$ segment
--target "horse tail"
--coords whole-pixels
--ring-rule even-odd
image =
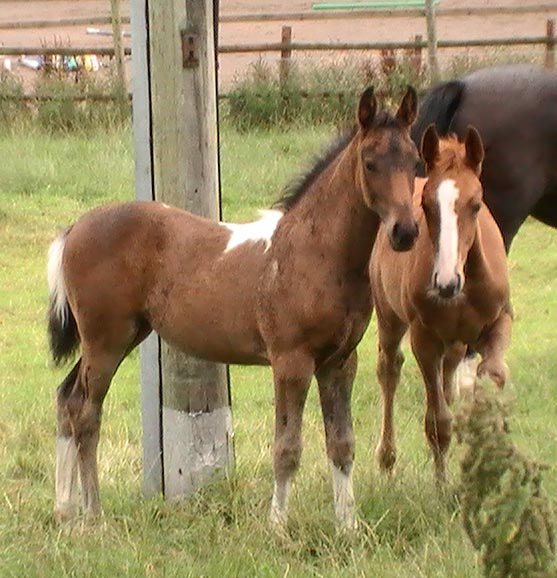
[[[47,272],[49,291],[48,332],[50,349],[55,365],[60,365],[73,356],[79,344],[79,337],[75,318],[68,303],[63,273],[63,254],[67,236],[70,228],[57,237],[50,247],[48,257]]]
[[[439,84],[430,91],[428,93],[420,104],[419,115],[412,128],[412,138],[419,149],[422,137],[425,131],[431,124],[435,124],[438,132],[440,136],[447,136],[451,129],[453,118],[459,106],[465,86],[465,82],[461,80],[454,80]],[[418,176],[425,176],[423,173]]]

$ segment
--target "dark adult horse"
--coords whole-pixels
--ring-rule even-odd
[[[557,227],[557,73],[522,64],[482,69],[460,79],[440,84],[432,89],[421,104],[419,117],[412,130],[412,138],[418,146],[427,127],[434,122],[441,137],[453,132],[462,139],[469,124],[475,126],[481,135],[485,148],[485,157],[481,179],[484,190],[484,198],[501,230],[507,252],[520,226],[529,214],[552,227]]]

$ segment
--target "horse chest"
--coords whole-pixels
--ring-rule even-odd
[[[459,300],[454,303],[444,303],[437,300],[430,303],[420,311],[420,316],[422,323],[433,330],[441,340],[447,343],[461,342],[470,345],[475,344],[486,326],[491,324],[497,317],[500,308],[488,304],[483,300],[470,300],[463,294]]]

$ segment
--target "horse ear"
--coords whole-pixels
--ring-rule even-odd
[[[396,114],[396,118],[400,120],[408,129],[414,122],[416,120],[418,108],[418,99],[416,91],[413,87],[409,85]]]
[[[430,124],[423,135],[420,148],[421,155],[426,165],[426,172],[430,171],[439,157],[439,138],[435,124]]]
[[[481,137],[477,129],[472,126],[468,126],[465,138],[466,163],[479,176],[481,172],[482,164],[484,157],[484,149]]]
[[[369,87],[361,94],[358,110],[358,122],[361,129],[364,130],[368,129],[372,124],[376,114],[377,108],[377,100],[375,96],[373,87]]]

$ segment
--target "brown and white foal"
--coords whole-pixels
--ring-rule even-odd
[[[501,388],[508,377],[504,356],[510,338],[512,319],[505,248],[498,227],[482,199],[482,189],[479,179],[484,152],[480,136],[475,129],[469,128],[463,144],[452,138],[440,141],[433,124],[424,134],[421,151],[427,170],[427,179],[422,193],[416,191],[416,215],[419,226],[419,236],[414,248],[405,254],[397,254],[388,246],[386,231],[380,230],[372,255],[370,270],[373,299],[377,314],[379,347],[377,374],[382,390],[383,402],[382,430],[376,453],[380,466],[388,471],[393,467],[396,457],[393,420],[393,402],[403,360],[400,343],[409,328],[412,349],[424,379],[427,399],[425,431],[434,455],[436,473],[439,480],[446,479],[446,454],[450,441],[452,384],[455,371],[464,356],[467,345],[480,352],[483,359],[478,368],[478,374],[488,374]]]
[[[371,316],[368,264],[380,222],[384,222],[389,242],[395,250],[410,250],[418,233],[411,204],[417,153],[408,133],[417,113],[416,91],[409,89],[395,115],[378,111],[372,88],[360,96],[356,130],[336,146],[261,222],[242,225],[216,223],[161,204],[138,202],[99,208],[86,214],[52,244],[48,268],[51,296],[49,332],[55,362],[65,360],[81,344],[81,357],[58,389],[58,435],[56,481],[56,514],[63,519],[77,514],[77,473],[79,468],[84,513],[97,516],[100,507],[96,457],[103,401],[120,361],[153,330],[179,349],[201,358],[235,364],[271,364],[274,378],[276,423],[274,453],[275,489],[270,513],[274,524],[286,522],[288,492],[301,455],[301,427],[303,408],[312,376],[317,377],[334,488],[335,511],[341,527],[354,527],[354,503],[351,477],[354,452],[350,397],[357,364],[355,351]]]

